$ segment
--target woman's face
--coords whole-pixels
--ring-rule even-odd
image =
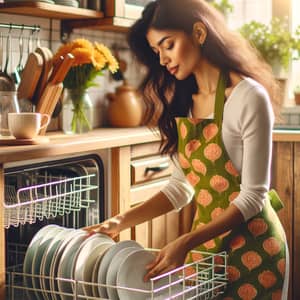
[[[179,80],[182,80],[188,77],[190,74],[195,72],[196,68],[199,64],[200,60],[200,56],[199,45],[195,40],[182,31],[164,30],[149,29],[146,37],[150,46],[157,55],[161,65],[166,67],[169,72]]]

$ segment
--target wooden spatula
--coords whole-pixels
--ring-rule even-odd
[[[41,55],[43,59],[43,66],[41,75],[39,79],[38,84],[33,96],[32,100],[33,104],[37,104],[39,99],[41,96],[49,78],[52,68],[52,61],[53,55],[51,51],[51,50],[46,47],[37,47],[35,51],[37,53]]]
[[[18,99],[27,99],[32,100],[34,93],[41,75],[43,64],[43,60],[41,55],[37,53],[33,52],[29,54],[29,55],[21,76],[21,81],[18,88]]]

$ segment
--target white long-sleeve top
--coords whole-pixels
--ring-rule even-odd
[[[274,117],[269,97],[264,87],[252,79],[246,77],[236,85],[225,103],[224,108],[222,130],[223,141],[227,152],[233,164],[241,175],[240,195],[230,203],[239,209],[246,220],[254,216],[263,209],[265,201],[266,193],[269,189],[270,181],[270,173],[272,150],[272,130],[274,121]],[[179,164],[175,158],[175,168],[168,184],[161,190],[168,198],[176,210],[179,210],[192,200],[194,193],[194,189],[187,180]]]

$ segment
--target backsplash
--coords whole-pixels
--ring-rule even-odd
[[[286,107],[282,108],[281,115],[282,119],[282,124],[276,124],[275,127],[276,128],[298,129],[300,129],[300,105],[297,105],[293,107]]]

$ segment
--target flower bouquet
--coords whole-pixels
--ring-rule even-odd
[[[87,88],[98,85],[94,81],[97,76],[102,75],[104,70],[108,69],[111,73],[115,73],[118,69],[118,62],[107,47],[102,44],[96,42],[92,43],[85,39],[76,39],[72,41],[62,45],[54,55],[53,60],[54,65],[58,63],[61,57],[65,57],[66,54],[71,53],[74,57],[74,61],[63,82],[64,88],[68,90],[69,97],[71,98],[73,106],[72,111],[73,111],[73,115],[71,123],[71,128],[72,132],[82,132],[84,128],[91,129],[92,125],[86,115],[84,104],[84,100],[87,96]]]

